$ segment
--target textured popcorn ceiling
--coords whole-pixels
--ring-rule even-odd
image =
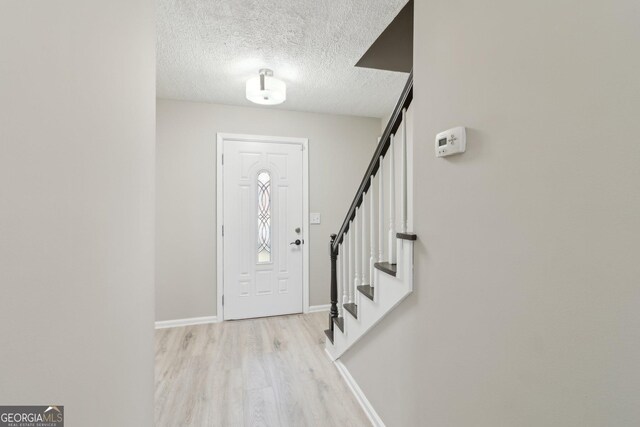
[[[401,92],[408,75],[404,73],[358,68],[354,65],[401,9],[408,0],[158,0],[157,83],[157,97],[162,98],[251,106],[256,106],[245,99],[245,81],[264,67],[273,69],[274,75],[287,83],[287,100],[283,105],[268,108],[381,117],[388,116]]]

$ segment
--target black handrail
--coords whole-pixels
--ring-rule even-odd
[[[408,108],[412,101],[413,97],[413,72],[411,72],[405,86],[382,136],[353,201],[342,225],[336,237],[332,242],[332,249],[337,253],[338,246],[342,243],[345,233],[348,231],[350,222],[355,218],[356,209],[362,204],[363,196],[370,186],[370,178],[375,175],[379,167],[379,161],[380,157],[385,155],[390,145],[391,135],[396,133],[403,119],[402,111]]]

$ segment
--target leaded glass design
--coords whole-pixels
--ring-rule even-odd
[[[271,262],[271,177],[269,172],[263,171],[258,174],[257,182],[258,214],[257,222],[258,237],[257,241],[258,263],[267,263]]]

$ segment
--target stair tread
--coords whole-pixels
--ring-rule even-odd
[[[400,233],[400,232],[396,234],[396,237],[399,239],[405,240],[416,241],[417,239],[417,235],[413,233]]]
[[[362,285],[357,287],[358,291],[360,292],[368,298],[373,301],[374,299],[374,292],[375,288],[369,285]]]
[[[384,272],[395,277],[396,275],[397,269],[397,265],[395,264],[391,264],[387,262],[380,262],[374,264],[374,267],[379,270]]]
[[[344,332],[344,318],[342,317],[337,317],[333,319],[333,320],[335,324],[340,330],[340,331]]]
[[[327,337],[331,342],[333,345],[334,341],[333,336],[333,331],[329,329],[328,329],[324,331],[324,332]]]
[[[357,319],[357,305],[354,303],[347,303],[343,304],[344,309],[348,311],[353,317]]]

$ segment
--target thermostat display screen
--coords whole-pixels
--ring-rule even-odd
[[[439,146],[443,146],[447,144],[447,138],[440,138],[438,142]]]

